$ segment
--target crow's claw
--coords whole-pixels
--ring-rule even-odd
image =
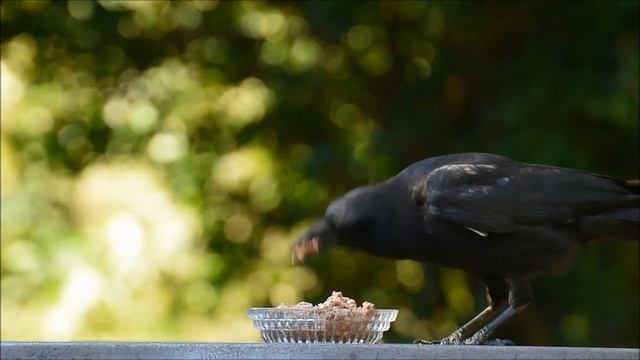
[[[508,339],[495,339],[491,340],[488,340],[481,345],[498,346],[514,346],[515,344],[514,342]]]
[[[461,345],[463,344],[462,341],[456,338],[444,338],[446,339],[442,339],[439,343],[441,345]]]
[[[413,344],[430,345],[436,345],[441,343],[441,341],[439,340],[431,340],[417,339],[415,340],[414,340]]]

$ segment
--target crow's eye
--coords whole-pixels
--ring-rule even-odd
[[[337,225],[337,224],[333,216],[325,216],[325,220],[327,224],[328,224],[330,228],[335,229],[336,229]]]

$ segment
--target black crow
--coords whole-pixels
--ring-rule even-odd
[[[444,266],[462,269],[478,274],[486,284],[488,307],[475,317],[439,343],[444,344],[483,344],[499,325],[529,304],[532,297],[528,279],[534,275],[563,267],[579,245],[602,238],[619,239],[639,239],[638,227],[640,220],[640,183],[636,180],[624,180],[561,167],[523,163],[501,156],[483,153],[462,153],[429,158],[411,165],[395,176],[379,184],[357,188],[332,202],[328,207],[323,218],[314,224],[292,247],[292,256],[300,261],[309,254],[333,245],[340,245],[359,249],[381,257],[439,263]]]

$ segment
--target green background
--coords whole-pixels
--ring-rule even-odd
[[[323,300],[333,289],[384,308],[400,308],[400,316],[385,338],[389,343],[443,337],[485,306],[483,287],[477,278],[459,271],[407,261],[389,261],[336,248],[295,267],[290,264],[289,246],[335,197],[354,187],[383,180],[416,160],[447,153],[477,151],[498,153],[524,161],[567,166],[627,178],[638,178],[638,123],[638,1],[530,2],[309,1],[305,2],[167,1],[2,1],[1,8],[2,40],[2,243],[2,339],[87,339],[244,341],[260,339],[246,316],[246,307]],[[638,346],[638,242],[613,241],[585,246],[566,272],[544,276],[533,282],[534,303],[497,333],[520,344]]]

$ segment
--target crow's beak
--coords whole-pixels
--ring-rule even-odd
[[[314,254],[319,253],[322,248],[335,244],[337,240],[332,229],[324,218],[312,225],[308,231],[294,243],[291,249],[291,253],[292,263],[301,262],[308,256]]]

